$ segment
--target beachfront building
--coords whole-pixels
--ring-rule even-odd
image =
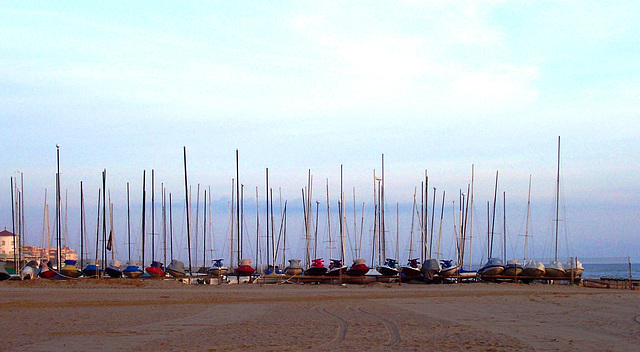
[[[55,247],[51,248],[44,248],[32,245],[23,245],[20,253],[24,262],[31,260],[38,262],[43,259],[49,259],[55,261],[57,257],[57,252]],[[5,229],[0,232],[0,261],[9,262],[13,262],[14,258],[14,244],[18,239],[17,235]],[[73,249],[66,246],[61,247],[61,256],[62,260],[70,259],[77,260],[78,256],[76,250]]]
[[[0,232],[0,261],[14,261],[14,245],[17,240],[17,235],[5,229]]]

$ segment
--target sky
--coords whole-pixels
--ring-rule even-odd
[[[487,202],[493,203],[496,171],[499,198],[496,214],[496,239],[506,227],[508,256],[523,257],[529,175],[532,179],[529,257],[549,258],[553,253],[557,144],[561,135],[560,255],[589,259],[630,257],[640,262],[639,236],[640,104],[640,4],[633,1],[416,1],[282,2],[208,2],[138,1],[0,2],[0,118],[2,122],[0,177],[6,183],[0,192],[0,227],[11,229],[11,179],[24,176],[25,242],[39,245],[42,241],[45,188],[52,219],[55,207],[56,144],[60,146],[61,186],[68,196],[67,230],[72,247],[80,248],[80,180],[85,188],[88,227],[95,227],[97,195],[105,168],[115,210],[116,251],[121,258],[126,250],[126,183],[130,181],[133,231],[139,238],[143,170],[154,170],[159,214],[161,184],[173,195],[176,241],[184,246],[184,146],[187,151],[188,174],[192,195],[211,186],[215,256],[228,256],[224,239],[228,231],[228,205],[238,149],[240,180],[246,186],[246,232],[255,234],[255,190],[257,186],[264,225],[265,168],[269,168],[270,184],[289,204],[287,251],[298,258],[304,251],[301,190],[306,187],[309,170],[313,176],[313,199],[319,201],[319,237],[326,238],[326,186],[329,182],[332,228],[335,237],[342,164],[347,223],[353,224],[353,191],[357,195],[356,219],[363,218],[364,238],[372,237],[374,173],[380,178],[384,153],[387,244],[393,248],[398,227],[401,262],[409,256],[413,192],[420,189],[427,169],[431,199],[435,186],[440,212],[442,191],[447,194],[442,236],[442,257],[453,257],[454,213],[474,174],[474,262],[487,257]],[[318,250],[328,258],[326,239]],[[400,210],[396,226],[395,203]],[[141,244],[133,239],[136,253]]]

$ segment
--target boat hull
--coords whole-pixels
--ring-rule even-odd
[[[128,267],[124,270],[123,271],[123,275],[129,278],[136,278],[142,275],[143,273],[143,271],[138,267]]]
[[[501,275],[511,277],[521,275],[523,271],[523,268],[521,267],[506,267],[503,271]]]
[[[123,276],[123,272],[119,269],[107,267],[105,270],[106,273],[109,277],[114,278],[120,278]]]
[[[383,276],[398,276],[399,272],[400,271],[396,268],[392,268],[388,266],[379,266],[375,269]]]
[[[345,275],[347,268],[346,266],[342,266],[340,267],[332,268],[324,271],[326,272],[323,274],[326,276],[335,277],[343,275]]]
[[[166,275],[164,271],[158,267],[152,266],[150,267],[145,268],[145,270],[151,277],[156,278],[163,277]]]
[[[522,272],[521,276],[530,277],[540,277],[545,276],[545,270],[538,268],[524,268]]]
[[[401,275],[402,274],[405,278],[412,279],[416,279],[422,277],[422,274],[419,268],[417,268],[406,266],[404,266],[400,268]]]
[[[566,271],[564,269],[556,268],[551,268],[547,267],[546,270],[545,276],[548,277],[566,277],[567,275]]]
[[[223,276],[228,274],[228,268],[226,267],[212,267],[214,268],[209,268],[207,272],[209,276]]]
[[[248,265],[241,265],[235,269],[235,274],[239,276],[250,276],[254,274],[255,270],[254,268]]]
[[[368,272],[370,268],[365,264],[359,263],[361,264],[355,264],[348,268],[345,272],[346,275],[351,276],[363,276]]]
[[[50,279],[54,278],[57,274],[54,270],[49,270],[45,271],[42,271],[37,275],[41,278]]]

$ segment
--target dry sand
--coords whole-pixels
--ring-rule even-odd
[[[189,285],[171,281],[102,280],[51,281],[40,279],[29,282],[0,282],[0,350],[15,351],[166,351],[230,351],[239,350],[266,351],[375,351],[433,351],[450,350],[493,351],[640,351],[640,291],[596,289],[558,285],[487,284],[433,285],[384,284],[339,286],[299,284],[271,285]]]

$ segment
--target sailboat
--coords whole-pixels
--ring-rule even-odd
[[[583,273],[584,269],[584,268],[581,262],[575,258],[570,258],[569,262],[565,265],[566,275],[569,277],[581,277]]]
[[[307,276],[321,276],[326,274],[328,270],[328,269],[324,264],[324,259],[322,258],[316,258],[314,259],[313,259],[310,266],[304,271],[304,275]],[[340,262],[340,260],[332,260],[333,263],[333,261],[337,261],[337,266],[341,268],[342,267],[343,267]]]
[[[7,271],[4,266],[5,264],[4,262],[0,262],[0,281],[8,280],[11,276]]]
[[[105,273],[112,278],[120,278],[123,276],[122,267],[121,269],[122,264],[121,261],[115,259],[115,249],[113,243],[114,242],[113,235],[113,205],[110,200],[110,196],[109,195],[110,217],[110,232],[108,241],[106,247],[111,253],[111,259],[108,264],[108,265],[105,269]]]
[[[287,275],[293,276],[300,275],[303,273],[303,269],[301,265],[300,264],[301,260],[299,259],[288,259],[289,265],[284,269],[284,273]]]
[[[492,222],[490,227],[488,226],[488,231],[487,235],[488,239],[488,257],[487,261],[483,267],[478,270],[478,274],[484,279],[491,277],[500,275],[504,270],[504,265],[501,259],[496,257],[492,257],[493,251],[493,238],[495,221],[497,193],[498,177],[498,171],[496,171],[496,180],[494,193],[493,210]],[[489,222],[489,202],[487,202],[487,219]]]
[[[512,260],[508,260],[504,270],[501,276],[508,277],[514,277],[521,274],[524,268],[516,258]],[[506,240],[507,236],[506,219],[506,192],[503,192],[503,239],[504,237],[503,246],[504,257],[506,260],[506,247],[507,249]]]
[[[523,264],[524,262],[523,270],[521,275],[527,277],[540,277],[545,275],[546,271],[544,264],[538,260],[532,259],[527,262],[527,249],[529,233],[529,227],[531,196],[531,176],[530,176],[528,192],[527,210],[526,221],[525,238],[524,253]]]
[[[64,264],[61,269],[60,272],[61,275],[68,278],[77,278],[81,276],[82,272],[78,269],[77,264],[77,260],[71,259],[66,259],[65,261],[64,259]]]
[[[24,280],[28,280],[35,279],[37,276],[36,272],[37,270],[37,265],[36,261],[32,260],[30,260],[21,271],[21,279]]]
[[[416,191],[414,191],[413,201],[412,216],[411,228],[410,235],[410,244],[409,253],[410,259],[408,259],[408,263],[400,267],[399,271],[405,279],[414,279],[421,278],[422,276],[420,264],[418,258],[411,258],[413,255],[413,238],[414,224],[416,209]]]
[[[241,195],[241,185],[239,181],[239,154],[236,148],[236,193],[237,199],[236,205],[237,223],[237,251],[238,265],[235,269],[235,273],[238,277],[243,276],[252,276],[255,272],[255,268],[251,267],[252,260],[247,258],[242,258],[242,239],[243,235],[242,228],[244,217],[243,204],[242,205],[242,214],[241,211],[241,203],[243,203],[243,193],[244,185],[242,183],[242,198]]]
[[[128,245],[128,260],[126,263],[126,268],[122,271],[123,275],[129,278],[135,278],[143,274],[143,272],[138,262],[131,259],[131,242],[130,219],[130,193],[129,182],[127,182],[127,223]]]
[[[556,195],[555,230],[555,243],[554,260],[550,263],[545,265],[546,273],[546,277],[565,277],[567,274],[562,263],[558,261],[558,237],[559,215],[559,198],[560,176],[560,135],[558,138],[557,163]]]
[[[98,245],[99,241],[100,215],[100,211],[101,189],[99,189],[98,194],[97,211],[96,230],[96,234],[95,259],[93,263],[88,263],[86,267],[82,271],[84,276],[93,278],[96,277],[98,278],[102,277],[102,270],[99,265],[99,261],[97,259]],[[84,224],[86,224],[85,220],[84,203],[83,191],[82,182],[81,183],[81,239],[84,243],[85,232],[86,233]],[[84,259],[84,251],[85,250],[81,249],[81,263]]]
[[[223,276],[227,274],[229,269],[225,266],[223,264],[223,260],[224,259],[220,258],[214,260],[212,266],[207,270],[208,275],[213,276]]]
[[[49,279],[54,278],[57,274],[57,272],[53,269],[51,265],[51,261],[48,259],[43,259],[40,264],[39,266],[38,275],[40,278],[44,278]]]
[[[186,273],[185,266],[183,262],[175,259],[172,259],[169,265],[167,266],[166,271],[173,277],[184,277]]]
[[[146,273],[152,277],[157,278],[166,276],[164,268],[164,263],[158,260],[155,260],[155,198],[155,188],[154,171],[152,168],[152,229],[151,233],[152,237],[152,262],[150,266],[145,268]]]

